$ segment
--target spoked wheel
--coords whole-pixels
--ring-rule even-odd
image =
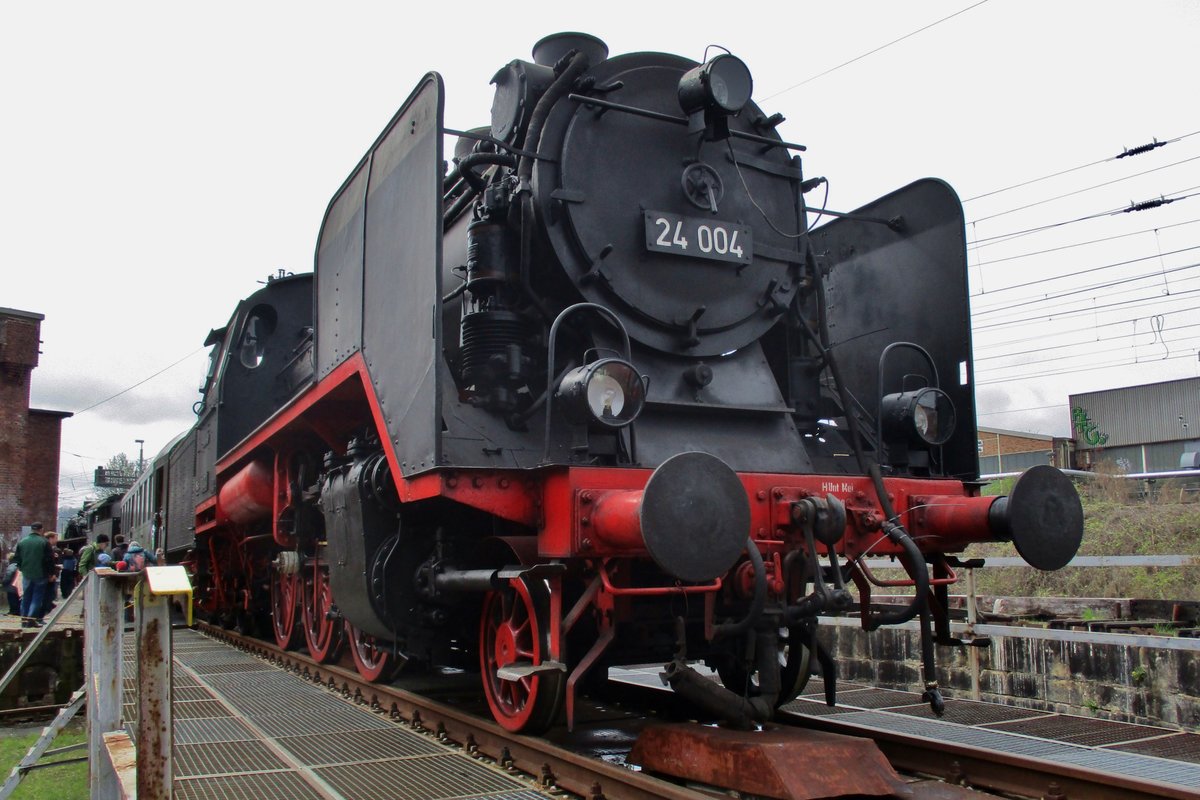
[[[302,626],[297,624],[300,613],[301,578],[298,573],[285,574],[273,569],[271,577],[271,607],[273,632],[277,646],[285,650],[293,650],[299,646],[303,637]]]
[[[549,591],[544,582],[512,579],[508,590],[488,592],[485,596],[481,618],[480,649],[482,679],[486,697],[494,717],[501,726],[513,732],[536,733],[544,731],[554,722],[564,696],[567,675],[560,669],[532,670],[549,660]]]
[[[395,673],[400,663],[389,646],[375,637],[361,631],[347,621],[345,625],[346,636],[350,646],[350,651],[359,674],[365,679],[372,682],[389,680]]]
[[[304,636],[310,656],[320,663],[330,663],[338,658],[344,638],[344,624],[334,618],[332,593],[326,569],[319,564],[314,564],[303,571],[303,593],[302,600]]]
[[[810,650],[801,640],[802,628],[781,628],[779,633],[780,693],[775,706],[781,706],[795,699],[804,689],[810,674]],[[739,660],[730,659],[718,667],[718,673],[722,683],[726,688],[742,696],[753,697],[760,694],[758,671],[749,672],[745,663]]]

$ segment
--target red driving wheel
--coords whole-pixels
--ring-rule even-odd
[[[481,615],[480,656],[483,687],[494,718],[504,728],[514,732],[537,733],[545,730],[553,723],[563,699],[566,676],[562,670],[556,669],[525,673],[526,668],[539,666],[549,658],[549,590],[543,581],[512,579],[508,590],[488,592],[485,596]]]
[[[277,646],[285,650],[292,650],[299,646],[302,638],[301,627],[297,624],[300,606],[301,584],[299,573],[284,574],[277,570],[272,570],[270,589],[271,593],[271,605],[274,636]]]
[[[398,660],[387,645],[371,635],[361,631],[347,621],[345,625],[346,635],[350,645],[351,654],[358,672],[365,679],[372,682],[391,679],[398,665]]]
[[[310,656],[320,663],[330,663],[339,656],[343,639],[344,625],[336,619],[333,610],[333,598],[326,567],[315,561],[303,571],[303,590],[302,603],[305,640]]]

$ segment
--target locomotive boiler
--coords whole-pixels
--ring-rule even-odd
[[[1006,498],[979,496],[964,229],[961,204],[948,184],[928,178],[907,186],[811,230],[805,195],[824,180],[804,176],[800,146],[780,138],[781,117],[753,103],[751,71],[725,51],[702,63],[661,52],[609,56],[605,44],[586,34],[557,34],[536,43],[532,61],[514,60],[497,70],[490,125],[465,132],[445,128],[441,77],[426,74],[334,196],[319,231],[313,274],[278,276],[240,303],[226,325],[209,333],[211,359],[195,426],[170,453],[166,548],[194,570],[199,608],[217,620],[263,632],[326,663],[348,649],[362,675],[383,680],[399,669],[454,667],[478,671],[491,713],[508,730],[533,732],[572,717],[580,684],[614,664],[660,662],[671,686],[689,700],[739,725],[763,720],[801,691],[818,657],[832,689],[833,664],[815,636],[819,615],[857,613],[865,629],[917,619],[923,631],[926,697],[940,711],[933,646],[953,644],[946,611],[957,553],[972,542],[1010,540],[1035,568],[1056,569],[1072,558],[1082,535],[1082,511],[1072,484],[1050,466],[1027,471]],[[866,556],[894,556],[907,572],[912,598],[902,606],[873,605]],[[719,683],[696,671],[701,662],[716,670]]]

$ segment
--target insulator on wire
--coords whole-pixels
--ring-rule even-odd
[[[1132,148],[1127,148],[1120,154],[1115,157],[1118,159],[1141,154],[1163,146],[1169,142],[1161,142],[1155,137],[1151,143],[1145,144]]]
[[[1176,198],[1169,198],[1161,197],[1139,203],[1135,203],[1131,200],[1131,205],[1122,211],[1125,213],[1146,210],[1163,206],[1175,202]]]

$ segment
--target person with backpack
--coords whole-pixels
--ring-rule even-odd
[[[136,541],[131,541],[126,551],[123,560],[127,563],[129,571],[139,571],[144,569],[148,565],[152,566],[157,565],[158,560],[155,554],[150,552],[145,549]]]
[[[76,568],[80,579],[97,565],[98,556],[107,550],[110,538],[105,534],[99,534],[94,542],[86,545],[80,551]]]

